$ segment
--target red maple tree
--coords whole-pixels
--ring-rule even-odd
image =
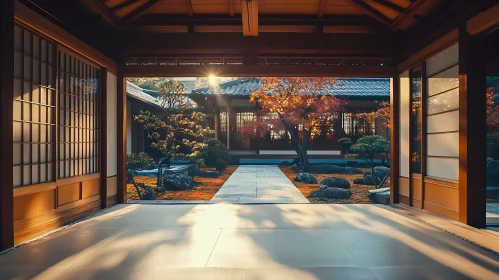
[[[330,122],[339,117],[344,108],[346,101],[334,97],[332,90],[336,83],[336,78],[309,78],[311,77],[287,78],[268,77],[260,79],[261,83],[261,87],[252,93],[250,99],[251,102],[256,102],[260,111],[255,121],[247,124],[243,130],[243,132],[255,135],[261,133],[271,130],[278,134],[287,133],[305,171],[309,171],[310,166],[308,156],[308,149],[311,138],[312,138],[320,133],[319,126],[326,123]]]

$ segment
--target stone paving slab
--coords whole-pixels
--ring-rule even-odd
[[[236,203],[309,203],[308,200],[284,174],[277,166],[239,166],[236,170],[209,202],[215,203],[219,202]]]

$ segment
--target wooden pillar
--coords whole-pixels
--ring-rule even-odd
[[[460,27],[459,34],[459,137],[459,221],[475,227],[485,227],[486,220],[486,129],[486,84],[485,61],[483,39],[479,35],[469,36],[466,30],[466,25],[464,24]]]
[[[391,170],[390,177],[391,188],[390,195],[390,203],[398,203],[399,195],[400,159],[400,99],[400,80],[399,76],[396,72],[391,80],[390,110],[390,166]]]
[[[229,99],[227,106],[226,115],[226,119],[227,125],[226,123],[227,143],[227,149],[230,150],[230,146],[231,132],[231,121],[232,109],[230,106],[230,101]]]
[[[100,159],[100,188],[101,208],[104,208],[108,207],[107,202],[107,93],[107,69],[102,66],[100,73],[100,132],[101,130],[99,147]]]
[[[117,161],[118,159],[117,168],[117,197],[118,203],[126,203],[127,199],[126,184],[127,168],[126,164],[127,146],[127,109],[126,86],[126,79],[123,73],[123,64],[120,64],[118,68],[117,83],[117,107],[118,105],[117,112],[117,143]]]
[[[215,138],[220,141],[220,113],[219,109],[216,109],[214,112],[214,116],[213,120],[214,124]]]
[[[0,129],[2,136],[0,142],[0,152],[1,156],[0,163],[0,177],[2,181],[0,185],[0,250],[12,247],[14,243],[13,212],[13,114],[13,102],[14,52],[14,0],[4,0],[0,2],[0,62],[0,92],[1,96],[0,100],[1,104],[0,115]]]

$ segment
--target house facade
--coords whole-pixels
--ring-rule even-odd
[[[208,126],[215,129],[217,139],[226,144],[232,155],[238,155],[268,157],[273,156],[296,156],[295,152],[288,134],[283,131],[275,131],[271,129],[252,135],[245,132],[246,124],[255,120],[260,114],[256,104],[248,101],[251,93],[259,89],[261,85],[259,78],[239,78],[214,86],[195,89],[189,94],[190,98],[198,104],[198,109],[206,114]],[[341,147],[335,142],[341,138],[350,138],[354,141],[365,135],[381,135],[388,139],[389,131],[380,118],[373,123],[368,122],[365,118],[360,117],[359,113],[370,113],[380,108],[382,102],[388,102],[390,97],[390,80],[385,78],[339,78],[336,82],[328,91],[336,97],[346,101],[344,112],[336,119],[324,123],[316,128],[318,132],[311,140],[308,153],[313,157],[322,157],[341,156]],[[297,132],[300,136],[300,128],[296,127]],[[268,115],[263,117],[273,117]]]

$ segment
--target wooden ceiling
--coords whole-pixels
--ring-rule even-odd
[[[120,29],[167,33],[208,32],[241,32],[246,36],[258,36],[259,32],[331,33],[363,33],[372,32],[373,28],[389,31],[408,30],[436,9],[443,0],[80,0],[91,12],[102,17],[113,26]]]

